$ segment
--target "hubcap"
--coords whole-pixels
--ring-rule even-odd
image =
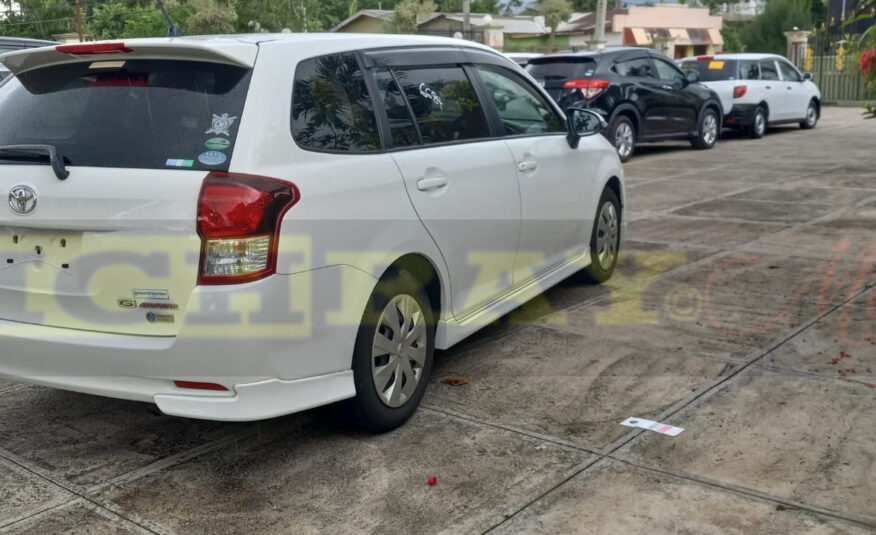
[[[606,202],[601,209],[598,219],[597,225],[596,246],[597,257],[601,268],[606,271],[612,268],[618,251],[619,231],[619,220],[617,211],[614,205],[610,202]]]
[[[622,123],[617,126],[615,133],[615,144],[618,154],[622,157],[628,156],[632,151],[634,140],[634,134],[631,126],[627,123]]]
[[[706,144],[710,145],[715,142],[717,135],[717,120],[713,114],[708,114],[705,118],[703,124],[703,140]]]
[[[763,114],[759,112],[755,118],[755,126],[757,134],[763,134],[765,130],[765,126],[766,122]]]
[[[401,407],[412,397],[422,377],[426,359],[427,345],[427,331],[424,313],[419,304],[414,298],[405,293],[392,299],[383,310],[377,323],[372,350],[372,376],[375,389],[384,404],[393,408]]]

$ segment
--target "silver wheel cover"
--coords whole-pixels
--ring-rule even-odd
[[[417,300],[405,293],[393,298],[382,311],[376,326],[372,348],[371,363],[373,385],[382,402],[392,408],[402,407],[413,396],[422,378],[426,361],[428,337],[425,315]]]

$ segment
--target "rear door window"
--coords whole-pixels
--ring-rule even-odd
[[[739,79],[750,80],[760,80],[760,72],[759,63],[756,61],[738,61],[738,75]]]
[[[779,80],[778,71],[774,60],[761,60],[759,63],[761,78],[763,80]]]
[[[418,131],[403,95],[391,71],[386,68],[380,68],[372,71],[379,93],[379,99],[385,111],[389,125],[392,147],[396,148],[412,146],[420,143]]]
[[[381,145],[373,105],[363,74],[355,55],[350,52],[317,57],[300,62],[296,70],[292,102],[292,136],[301,148],[320,151],[345,152],[364,152],[381,150]]]
[[[216,63],[166,60],[130,60],[122,62],[87,61],[33,70],[8,79],[0,88],[0,145],[27,144],[45,144],[54,146],[68,165],[79,166],[158,169],[171,168],[215,170],[228,170],[250,82],[250,69]]]
[[[655,77],[651,63],[649,59],[645,57],[620,61],[614,65],[614,69],[617,74],[624,77]]]
[[[462,67],[427,67],[396,71],[396,76],[410,105],[425,144],[449,143],[453,142],[491,137],[485,113],[473,86]]]

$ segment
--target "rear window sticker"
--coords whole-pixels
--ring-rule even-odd
[[[725,62],[723,61],[710,61],[708,68],[710,70],[721,70],[724,68]]]
[[[134,299],[161,300],[170,300],[169,290],[153,289],[134,289],[132,291]]]
[[[205,134],[210,134],[230,136],[230,129],[236,120],[237,116],[231,117],[226,113],[225,113],[220,116],[220,115],[213,114],[212,127],[205,132]]]
[[[227,156],[223,153],[216,151],[207,151],[198,156],[198,161],[205,165],[212,166],[219,165],[223,163],[227,160]]]
[[[443,100],[434,90],[429,87],[424,83],[421,83],[419,87],[419,91],[422,96],[429,99],[443,111]]]
[[[194,167],[194,160],[182,159],[168,159],[166,162],[166,166],[171,167]]]
[[[208,139],[205,143],[205,146],[210,149],[219,151],[228,149],[231,145],[231,141],[225,138],[217,137]]]

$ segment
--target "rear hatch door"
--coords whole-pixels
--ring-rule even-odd
[[[174,47],[171,40],[149,41],[141,49],[135,41],[117,51],[73,54],[51,49],[8,54],[2,60],[16,75],[0,87],[0,194],[10,202],[0,205],[0,320],[81,330],[141,335],[172,336],[178,332],[181,314],[196,285],[201,243],[196,231],[196,212],[201,184],[210,171],[228,171],[258,46],[234,43],[213,49],[196,41]],[[70,174],[61,181],[45,157],[4,151],[9,145],[48,145],[55,148]]]

